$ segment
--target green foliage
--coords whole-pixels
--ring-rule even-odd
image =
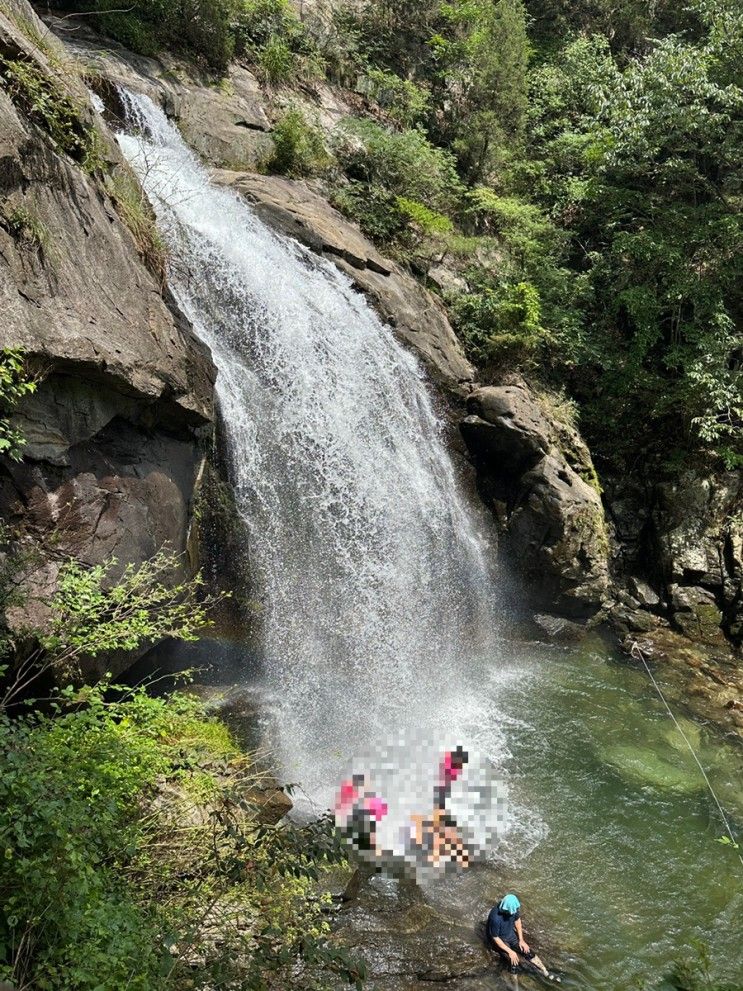
[[[338,151],[349,177],[368,186],[393,191],[399,196],[422,203],[431,209],[445,213],[456,205],[462,193],[462,187],[456,169],[454,158],[450,153],[433,145],[421,128],[399,132],[388,130],[368,120],[350,120],[345,127],[350,140]]]
[[[127,169],[119,168],[116,172],[105,177],[105,185],[120,216],[132,234],[138,250],[149,271],[155,276],[162,286],[166,282],[167,254],[167,247],[157,228],[156,219],[149,202],[134,174]]]
[[[23,205],[10,210],[6,217],[7,228],[13,236],[22,246],[30,248],[36,251],[43,251],[49,243],[49,232],[45,224],[40,220],[36,214]]]
[[[97,26],[138,53],[151,56],[165,45],[194,55],[212,69],[222,73],[227,69],[235,47],[234,20],[239,9],[238,0],[140,0],[133,9],[123,9],[118,0],[83,0],[79,3],[68,0],[54,0],[52,7],[90,12]]]
[[[251,60],[261,78],[271,86],[286,84],[296,80],[307,80],[324,75],[325,67],[315,44],[294,11],[288,0],[246,0],[239,6],[233,24],[236,40],[236,52]]]
[[[531,162],[515,180],[532,189],[572,238],[572,264],[581,274],[586,332],[577,345],[577,359],[598,373],[600,399],[587,399],[587,423],[597,442],[618,455],[627,443],[740,451],[743,398],[739,351],[741,207],[741,160],[739,138],[743,93],[729,80],[727,51],[737,38],[726,34],[724,44],[712,31],[698,43],[671,36],[657,43],[650,53],[621,70],[613,61],[606,41],[580,39],[567,47],[556,62],[539,70],[531,121]],[[725,4],[705,4],[722,13]],[[741,21],[725,21],[726,32]],[[613,408],[611,418],[603,414],[607,403]]]
[[[60,567],[55,593],[48,602],[49,616],[43,629],[24,630],[16,634],[14,643],[5,637],[2,645],[12,661],[4,694],[0,696],[0,710],[16,703],[41,674],[53,668],[57,679],[68,677],[79,680],[79,665],[82,659],[109,655],[117,651],[131,651],[165,638],[193,641],[208,624],[207,614],[224,597],[203,595],[201,575],[187,580],[179,578],[180,558],[163,550],[140,565],[129,564],[120,570],[115,559],[90,568],[71,558]],[[24,566],[24,558],[32,564],[33,555],[24,550],[20,552],[20,565],[13,562],[19,551],[12,547],[0,573],[0,591],[12,590],[12,581],[23,583],[24,572],[34,570]]]
[[[341,22],[347,33],[351,24],[356,40],[356,51],[360,53],[360,61],[377,67],[391,70],[405,78],[410,78],[413,74],[424,75],[431,59],[427,42],[437,23],[439,14],[439,4],[412,0],[369,0],[357,11],[344,11]]]
[[[445,97],[439,101],[446,107],[436,136],[455,151],[463,174],[470,182],[489,177],[503,157],[507,146],[520,142],[527,108],[527,71],[530,49],[526,31],[526,17],[522,0],[452,0],[441,4],[440,10],[443,21],[440,31],[431,38],[430,45],[436,60],[440,88],[444,89]]]
[[[452,233],[454,229],[452,221],[447,217],[430,209],[421,203],[401,197],[397,197],[397,206],[399,211],[405,217],[425,236],[432,237],[441,237]]]
[[[451,154],[432,145],[421,128],[398,132],[387,129],[371,121],[354,119],[346,123],[344,138],[335,152],[351,183],[335,191],[334,202],[339,208],[358,222],[367,235],[389,246],[408,247],[421,236],[442,235],[453,228],[447,214],[456,208],[463,191]]]
[[[87,991],[116,991],[123,987],[152,991],[167,985],[192,989],[231,985],[261,991],[274,979],[283,987],[315,988],[326,971],[359,988],[364,969],[345,952],[328,944],[327,896],[316,896],[316,884],[325,866],[344,859],[329,819],[303,827],[262,825],[255,807],[263,802],[261,777],[222,723],[208,716],[197,699],[178,693],[166,698],[151,698],[144,687],[133,690],[102,684],[54,692],[44,711],[8,713],[8,702],[33,680],[33,655],[21,660],[16,680],[0,703],[0,980],[45,991],[66,987]],[[156,637],[194,638],[210,602],[194,598],[201,581],[163,584],[178,561],[163,553],[143,565],[126,567],[114,581],[115,561],[92,569],[71,561],[62,567],[47,627],[26,632],[56,666],[82,656],[129,651]],[[4,561],[0,574],[4,607],[17,600],[19,580],[35,566],[31,555],[18,552],[3,531]],[[5,658],[14,645],[6,639],[2,645]]]
[[[399,208],[399,198],[392,192],[377,186],[369,186],[364,183],[354,181],[338,188],[333,191],[333,204],[346,215],[356,221],[366,235],[376,242],[388,246],[398,243],[403,239],[408,229],[408,221]]]
[[[14,104],[36,124],[45,131],[59,150],[76,161],[89,173],[99,170],[102,164],[100,155],[99,138],[95,128],[85,120],[83,109],[31,60],[6,58],[0,54],[0,81]]]
[[[456,329],[472,359],[482,364],[527,365],[533,361],[539,349],[549,342],[549,335],[542,322],[539,294],[534,286],[527,282],[501,284],[495,287],[485,285],[475,292],[453,294],[448,300]]]
[[[289,0],[246,0],[237,14],[236,23],[236,31],[241,52],[252,48],[258,50],[266,46],[273,38],[284,38],[297,39],[303,36],[303,29],[301,23],[294,12]]]
[[[624,55],[646,51],[653,37],[693,26],[695,22],[686,4],[680,4],[672,0],[654,0],[653,4],[644,0],[626,0],[620,6],[611,0],[525,0],[525,6],[533,24],[532,33],[541,50],[551,51],[578,35],[601,34],[610,40],[613,50]]]
[[[422,87],[409,79],[403,79],[394,73],[376,68],[367,70],[364,79],[364,90],[400,127],[414,127],[424,121],[430,111],[430,94]]]
[[[277,123],[272,132],[274,147],[273,153],[266,163],[266,171],[294,177],[314,175],[326,168],[330,163],[331,159],[325,148],[321,131],[316,127],[308,123],[303,113],[298,108],[290,108]]]
[[[287,42],[281,38],[273,37],[261,48],[257,55],[256,66],[262,79],[271,85],[277,85],[290,82],[294,74],[294,56]]]
[[[24,352],[17,348],[0,349],[0,453],[16,461],[20,460],[25,441],[21,434],[10,425],[10,417],[20,401],[26,396],[35,391],[37,383],[29,372]]]
[[[172,582],[180,563],[177,557],[164,551],[139,565],[127,564],[114,581],[117,560],[113,557],[103,564],[87,567],[73,559],[65,563],[59,573],[56,591],[51,601],[51,619],[48,628],[40,633],[40,641],[47,653],[68,660],[84,655],[92,657],[117,650],[134,651],[142,645],[166,638],[194,641],[207,623],[208,603],[198,602],[198,593],[204,582],[200,576],[181,582]]]
[[[117,991],[124,987],[150,991],[166,986],[204,988],[225,984],[259,991],[273,974],[286,987],[314,987],[317,973],[327,970],[358,986],[363,969],[346,954],[327,944],[326,900],[311,895],[324,865],[343,859],[327,820],[304,827],[260,825],[250,796],[261,779],[220,724],[209,718],[195,699],[179,694],[156,700],[140,689],[113,700],[106,686],[61,692],[50,715],[0,716],[0,978],[44,991],[65,987],[86,991]]]

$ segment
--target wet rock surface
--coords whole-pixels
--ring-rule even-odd
[[[465,392],[474,378],[474,370],[465,357],[441,304],[410,275],[390,260],[383,257],[357,227],[332,207],[320,192],[315,191],[305,182],[278,177],[221,172],[215,177],[244,196],[273,227],[293,237],[338,266],[370,300],[383,319],[390,324],[399,338],[421,357],[434,379],[454,392]]]
[[[647,631],[639,631],[626,634],[622,640],[622,648],[640,664],[639,651],[653,670],[657,670],[670,683],[677,700],[683,703],[690,712],[717,725],[733,740],[743,743],[743,674],[738,656],[730,651],[729,645],[723,642],[715,646],[707,646],[671,629],[666,625]]]
[[[368,987],[373,991],[400,991],[438,983],[459,988],[463,979],[484,977],[492,962],[476,932],[443,917],[427,904],[419,888],[411,881],[397,881],[373,875],[365,878],[357,894],[340,913],[336,930],[337,938],[366,961],[368,970]]]
[[[609,512],[620,541],[619,574],[620,589],[611,610],[614,623],[624,636],[631,631],[649,633],[659,628],[669,629],[693,642],[723,654],[743,642],[743,486],[739,472],[727,472],[709,476],[691,471],[683,473],[676,482],[661,483],[651,493],[625,485],[608,493]],[[627,541],[628,521],[634,512],[638,524],[633,538]]]
[[[609,585],[608,559],[609,549],[603,510],[590,456],[577,431],[551,417],[534,393],[520,380],[511,384],[481,388],[472,393],[467,402],[468,415],[461,423],[462,434],[475,462],[481,494],[501,522],[502,550],[527,585],[527,595],[538,609],[582,620],[594,618],[601,610]]]
[[[363,872],[352,897],[343,903],[334,926],[334,938],[365,960],[368,974],[365,986],[371,991],[425,991],[438,986],[464,991],[484,991],[495,988],[511,988],[516,986],[497,956],[485,947],[483,920],[461,918],[441,907],[438,899],[429,899],[424,891],[411,880],[388,878]],[[530,991],[542,985],[537,976],[525,971],[518,975],[518,986]]]

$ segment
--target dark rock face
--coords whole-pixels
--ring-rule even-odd
[[[707,476],[690,470],[682,474],[677,481],[661,483],[645,492],[639,484],[626,483],[609,495],[609,510],[619,538],[618,580],[625,583],[633,602],[624,602],[620,593],[612,612],[621,632],[670,626],[690,640],[716,648],[738,645],[743,641],[743,484],[739,473],[729,472]],[[627,531],[624,521],[633,515],[639,523],[631,539],[623,539]],[[645,625],[638,624],[639,612],[634,612],[635,622],[628,617],[627,607],[644,612]]]
[[[368,970],[368,986],[377,991],[409,991],[441,985],[456,987],[486,988],[497,966],[487,952],[473,925],[439,915],[425,900],[418,887],[411,882],[364,876],[359,891],[343,910],[338,920],[337,932],[344,945],[364,959]]]
[[[525,583],[532,606],[585,621],[600,613],[608,588],[608,543],[603,510],[589,453],[575,429],[554,419],[522,381],[509,385],[481,388],[472,393],[467,402],[469,414],[461,424],[462,433],[476,465],[481,493],[501,524],[501,549]]]
[[[21,403],[13,422],[28,440],[22,464],[4,461],[0,467],[0,514],[42,551],[43,564],[35,575],[28,606],[13,617],[16,624],[44,615],[40,606],[53,590],[60,561],[71,554],[93,565],[114,555],[122,563],[142,561],[166,545],[176,553],[186,550],[193,493],[202,461],[197,435],[211,423],[214,371],[209,355],[139,255],[134,238],[117,213],[97,173],[89,174],[60,150],[46,133],[0,90],[0,347],[22,347],[42,376],[36,392]],[[97,129],[104,169],[113,175],[122,165],[115,142],[98,115],[88,106],[86,90],[73,72],[62,73],[64,50],[50,60],[17,28],[16,14],[57,45],[25,1],[17,0],[0,17],[0,47],[10,57],[27,59],[78,107],[83,126]],[[17,236],[8,218],[20,214],[31,218],[44,237],[32,245]]]

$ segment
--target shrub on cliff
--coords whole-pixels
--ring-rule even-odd
[[[243,0],[236,9],[233,21],[236,54],[243,56],[251,62],[258,75],[269,85],[277,85],[324,76],[325,65],[312,38],[306,30],[288,0]]]
[[[203,61],[209,67],[220,72],[225,71],[234,52],[235,44],[233,22],[239,7],[238,0],[141,0],[133,7],[124,7],[116,0],[51,0],[51,6],[66,10],[89,12],[94,18],[94,25],[138,53],[151,56],[164,46],[187,51]]]
[[[20,349],[7,348],[0,350],[0,454],[10,457],[14,460],[20,460],[25,440],[18,430],[11,425],[10,417],[22,398],[36,389],[36,383],[29,373],[24,352]],[[16,210],[7,219],[10,229],[20,237],[28,237],[28,228],[36,239],[38,235],[33,226],[33,217]]]
[[[329,165],[331,159],[325,148],[322,133],[319,129],[308,122],[299,108],[291,108],[279,119],[272,132],[274,151],[265,163],[266,171],[291,177],[311,176],[321,171]]]
[[[351,183],[335,192],[336,205],[355,220],[369,236],[392,245],[404,246],[416,237],[415,232],[426,226],[428,233],[436,226],[439,233],[451,229],[447,215],[456,209],[463,191],[456,169],[453,156],[445,150],[435,147],[421,128],[393,131],[368,120],[353,119],[347,122],[336,150],[338,159]]]

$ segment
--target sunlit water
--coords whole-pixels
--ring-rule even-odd
[[[350,754],[402,730],[475,745],[510,775],[513,828],[494,853],[493,867],[427,887],[425,896],[463,919],[480,919],[505,886],[515,888],[571,981],[596,991],[631,989],[640,980],[654,981],[693,938],[709,942],[717,971],[732,980],[741,970],[743,895],[736,855],[714,841],[722,832],[696,770],[642,676],[586,651],[579,656],[540,647],[507,650],[496,638],[496,584],[488,569],[488,548],[463,497],[422,370],[337,270],[272,232],[233,194],[216,188],[160,111],[144,97],[128,97],[129,109],[144,133],[120,136],[121,146],[143,180],[172,253],[171,286],[197,332],[212,348],[219,373],[217,391],[231,455],[232,480],[248,534],[250,566],[258,584],[263,612],[261,692],[277,726],[276,749],[288,779],[301,782],[312,800],[326,805]],[[735,822],[743,820],[739,757],[690,726],[712,779]]]
[[[538,645],[513,649],[505,678],[493,666],[492,711],[507,742],[504,758],[511,789],[522,810],[506,843],[495,852],[493,869],[429,890],[429,898],[462,916],[473,916],[506,888],[517,890],[543,944],[575,986],[600,991],[623,991],[647,984],[652,987],[698,940],[710,945],[715,975],[730,980],[743,978],[743,871],[734,850],[716,842],[725,831],[693,760],[643,673],[609,657],[604,649],[565,651]],[[681,724],[694,744],[739,837],[743,831],[743,754],[725,744],[715,732],[686,717]]]

